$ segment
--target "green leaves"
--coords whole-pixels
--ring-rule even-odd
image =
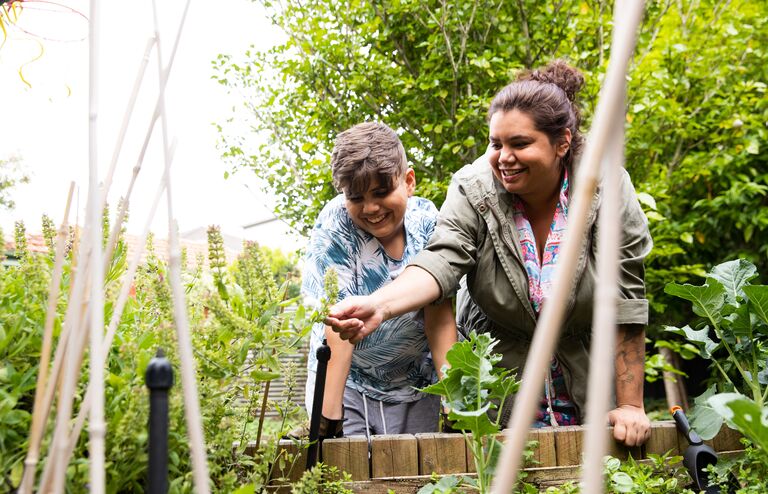
[[[670,332],[684,336],[699,349],[701,355],[706,358],[712,358],[713,353],[719,346],[719,344],[713,341],[709,336],[710,330],[709,326],[706,326],[700,330],[695,330],[687,325],[682,328],[667,326],[664,327],[665,331]]]
[[[721,283],[714,279],[708,279],[706,283],[701,286],[697,286],[686,284],[682,285],[674,283],[668,284],[665,288],[665,292],[669,294],[689,301],[693,303],[693,310],[698,315],[707,318],[715,323],[719,322],[722,316],[721,312],[725,302],[725,289]]]
[[[666,327],[667,331],[682,335],[691,343],[697,346],[702,356],[711,360],[723,379],[695,400],[696,406],[692,414],[691,426],[705,439],[710,439],[718,432],[724,419],[741,431],[759,447],[768,446],[768,428],[765,421],[768,413],[764,407],[765,387],[768,382],[768,286],[750,284],[757,276],[757,270],[754,265],[743,259],[723,263],[713,268],[703,286],[668,284],[666,292],[693,302],[694,313],[706,318],[713,325],[700,324],[698,331],[686,325],[682,328]],[[716,334],[720,341],[711,339],[712,332]],[[717,394],[718,389],[727,393]]]
[[[731,304],[735,304],[739,299],[743,299],[744,295],[743,289],[749,282],[757,276],[757,269],[753,264],[743,259],[738,259],[717,265],[712,270],[707,277],[719,281],[725,289],[726,301]]]
[[[695,407],[693,411],[690,415],[690,424],[693,430],[697,432],[702,439],[707,440],[714,438],[721,429],[723,422],[723,415],[711,405],[710,399],[716,395],[717,390],[715,384],[709,388],[701,395],[694,400]]]
[[[744,286],[744,292],[749,301],[749,307],[750,311],[759,317],[764,324],[768,325],[768,286]]]
[[[493,366],[501,360],[501,355],[493,353],[493,348],[498,342],[485,333],[478,334],[473,331],[466,340],[456,343],[447,353],[446,358],[450,366],[447,370],[442,380],[421,390],[426,393],[442,396],[454,428],[471,432],[471,439],[467,438],[468,444],[474,458],[478,477],[479,488],[481,492],[489,483],[501,445],[492,437],[500,431],[498,419],[494,422],[487,416],[490,410],[500,408],[507,397],[516,392],[520,382],[514,379],[514,371]]]
[[[758,405],[752,400],[737,393],[723,393],[709,398],[709,403],[729,424],[733,426],[746,437],[758,448],[764,451],[768,451],[768,407]]]

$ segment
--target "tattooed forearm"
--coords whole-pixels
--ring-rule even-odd
[[[616,393],[617,405],[631,405],[643,407],[644,366],[645,350],[645,334],[644,327],[639,325],[624,325],[619,327],[617,342],[615,365],[616,379]]]

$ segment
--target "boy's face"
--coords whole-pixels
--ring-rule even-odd
[[[415,187],[415,175],[414,170],[409,168],[401,178],[395,179],[397,183],[392,187],[381,183],[377,180],[372,181],[367,191],[363,193],[355,193],[345,190],[346,207],[352,220],[357,226],[371,234],[379,240],[386,249],[391,242],[400,238],[404,235],[403,223],[409,197],[413,194]]]

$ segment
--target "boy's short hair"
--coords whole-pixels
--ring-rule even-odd
[[[333,183],[338,192],[358,194],[365,193],[376,179],[382,187],[393,188],[397,179],[404,175],[407,168],[407,161],[404,148],[396,132],[386,125],[378,122],[368,122],[355,125],[337,136],[332,154],[331,161]]]

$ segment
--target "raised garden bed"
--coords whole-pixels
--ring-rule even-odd
[[[461,434],[426,433],[413,435],[386,435],[372,436],[370,446],[363,435],[327,440],[322,444],[322,461],[350,474],[353,481],[349,487],[357,492],[386,493],[389,488],[398,493],[414,493],[431,479],[433,474],[472,474],[475,466]],[[538,443],[534,451],[534,460],[526,465],[526,481],[542,487],[561,484],[579,478],[584,429],[583,425],[530,430],[529,439]],[[678,433],[674,421],[653,422],[650,440],[642,447],[628,448],[612,441],[609,454],[620,459],[632,458],[642,460],[653,454],[659,455],[669,452],[675,455],[682,454],[688,444],[683,436]],[[280,490],[279,482],[292,482],[301,478],[306,461],[306,450],[300,441],[282,440],[279,447],[294,456],[294,462],[286,462],[284,469],[275,468],[276,490]],[[724,426],[715,438],[706,442],[725,457],[743,451],[739,433]],[[245,452],[253,452],[256,446],[251,443]]]

